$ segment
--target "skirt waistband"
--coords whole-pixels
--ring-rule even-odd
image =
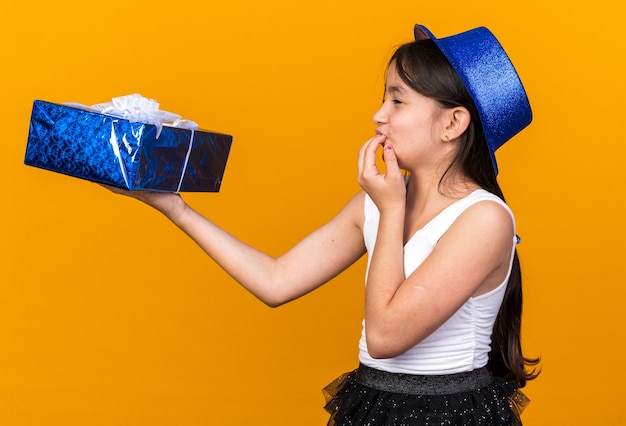
[[[389,392],[418,395],[437,395],[452,394],[471,391],[481,388],[488,385],[492,382],[492,378],[486,367],[467,372],[458,373],[446,375],[416,375],[400,373],[392,373],[376,369],[360,364],[356,374],[356,381],[366,386],[380,390]]]

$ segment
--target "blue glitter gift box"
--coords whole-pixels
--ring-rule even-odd
[[[24,164],[33,166],[104,184],[131,190],[148,190],[170,192],[219,192],[233,136],[213,132],[137,122],[77,107],[36,100],[33,106]]]

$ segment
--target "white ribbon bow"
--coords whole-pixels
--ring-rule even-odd
[[[182,119],[180,115],[159,109],[159,103],[155,100],[143,97],[139,94],[132,94],[124,96],[112,98],[112,102],[96,104],[91,106],[92,109],[103,114],[115,116],[125,119],[131,122],[141,122],[154,125],[158,128],[157,133],[157,139],[160,134],[162,126],[177,127],[193,130],[198,130],[198,125],[194,121]]]

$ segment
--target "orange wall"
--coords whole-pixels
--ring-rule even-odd
[[[112,195],[94,184],[22,165],[32,100],[95,104],[137,91],[205,127],[236,136],[221,193],[187,195],[190,204],[251,244],[277,255],[334,214],[355,191],[356,151],[373,132],[371,117],[381,98],[384,66],[393,46],[411,39],[413,23],[422,22],[440,37],[485,24],[507,48],[525,83],[536,117],[532,125],[499,152],[502,186],[517,215],[526,288],[524,340],[529,355],[543,355],[544,374],[525,389],[532,402],[523,417],[527,425],[618,424],[626,420],[622,410],[624,342],[621,311],[626,293],[621,265],[626,237],[623,222],[623,99],[625,94],[624,7],[608,0],[577,5],[563,1],[483,1],[449,4],[400,0],[390,3],[354,1],[295,2],[282,0],[206,2],[33,0],[6,4],[0,18],[1,167],[0,326],[0,425],[325,425],[320,387],[355,365],[363,295],[363,262],[312,295],[276,310],[267,309],[233,283],[183,235],[158,214],[133,201]]]

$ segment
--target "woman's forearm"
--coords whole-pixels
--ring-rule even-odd
[[[393,339],[394,334],[389,331],[387,321],[392,301],[399,287],[404,280],[404,248],[403,237],[404,211],[399,209],[397,211],[381,214],[375,247],[368,273],[365,307],[365,321],[369,352],[374,357],[383,357],[385,349],[389,347],[387,339]]]
[[[284,302],[283,298],[280,293],[276,277],[276,259],[244,243],[185,204],[183,208],[177,209],[175,213],[165,214],[169,219],[197,243],[204,252],[232,277],[254,295],[269,306],[277,306]]]

